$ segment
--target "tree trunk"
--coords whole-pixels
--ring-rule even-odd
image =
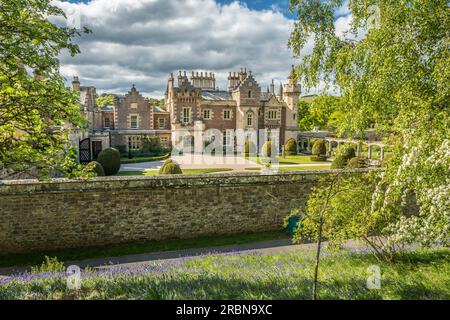
[[[312,298],[313,300],[317,300],[317,292],[318,274],[319,266],[321,249],[322,237],[323,219],[322,221],[322,217],[319,222],[318,239],[316,256],[316,260],[314,278],[312,294]]]

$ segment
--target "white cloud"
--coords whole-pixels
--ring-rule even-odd
[[[75,75],[79,76],[83,84],[96,86],[99,91],[127,92],[134,82],[140,91],[150,96],[157,96],[164,93],[168,74],[177,70],[211,71],[216,73],[220,87],[225,88],[228,71],[238,71],[241,66],[251,69],[263,88],[274,78],[278,81],[284,80],[289,73],[291,64],[296,64],[287,45],[293,22],[278,11],[254,11],[236,2],[223,6],[212,0],[93,0],[87,4],[53,1],[67,12],[79,14],[80,25],[86,25],[94,32],[77,40],[82,53],[73,58],[66,54],[61,55],[61,72],[68,79]],[[58,23],[65,23],[59,19]]]

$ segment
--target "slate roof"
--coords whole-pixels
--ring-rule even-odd
[[[210,101],[219,100],[223,100],[221,101],[228,100],[232,100],[232,96],[230,92],[226,91],[221,91],[217,90],[213,91],[202,90],[202,98],[206,100],[212,100]]]
[[[168,112],[162,108],[158,106],[154,106],[154,112]]]

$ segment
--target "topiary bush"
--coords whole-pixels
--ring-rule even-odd
[[[103,167],[100,163],[96,161],[93,161],[88,164],[92,172],[96,173],[97,177],[101,177],[106,175],[105,174]]]
[[[272,156],[272,143],[271,141],[267,141],[263,144],[262,148],[262,152],[261,152],[263,157],[271,158]]]
[[[159,174],[161,175],[178,174],[182,174],[182,171],[178,163],[177,163],[171,159],[167,159],[169,160],[166,160],[161,168],[160,167]]]
[[[348,161],[351,159],[356,157],[356,152],[354,147],[350,145],[346,144],[344,144],[340,149],[338,153],[341,155]]]
[[[343,167],[347,166],[348,160],[346,158],[341,155],[337,155],[334,159],[331,166],[331,169],[336,169],[345,168]]]
[[[295,140],[293,139],[289,139],[291,140],[288,140],[285,146],[285,154],[289,156],[297,155],[297,144]]]
[[[114,175],[118,173],[121,165],[120,154],[118,150],[114,148],[108,148],[103,150],[102,150],[98,156],[97,162],[99,162],[103,168],[106,176]]]
[[[325,141],[319,139],[318,141],[317,139],[313,145],[312,152],[313,155],[320,156],[326,156],[327,151]]]
[[[250,142],[250,139],[246,139],[245,144],[244,142],[244,147],[243,154],[246,158],[247,157],[250,155],[250,152],[255,153],[255,148],[251,148],[253,147],[251,140]]]
[[[346,167],[351,159],[355,158],[359,160],[356,156],[356,152],[354,147],[348,144],[343,144],[345,145],[341,146],[331,166],[333,169],[342,168]],[[356,160],[353,160],[352,165],[355,165]]]

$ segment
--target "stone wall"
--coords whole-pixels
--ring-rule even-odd
[[[254,173],[186,176],[123,177],[101,178],[85,181],[56,180],[47,182],[29,181],[0,181],[0,254],[17,253],[54,249],[180,238],[188,238],[211,235],[278,230],[282,228],[283,219],[292,209],[304,206],[311,188],[319,177],[327,172],[300,172],[288,173],[284,172],[276,175],[262,175]]]

